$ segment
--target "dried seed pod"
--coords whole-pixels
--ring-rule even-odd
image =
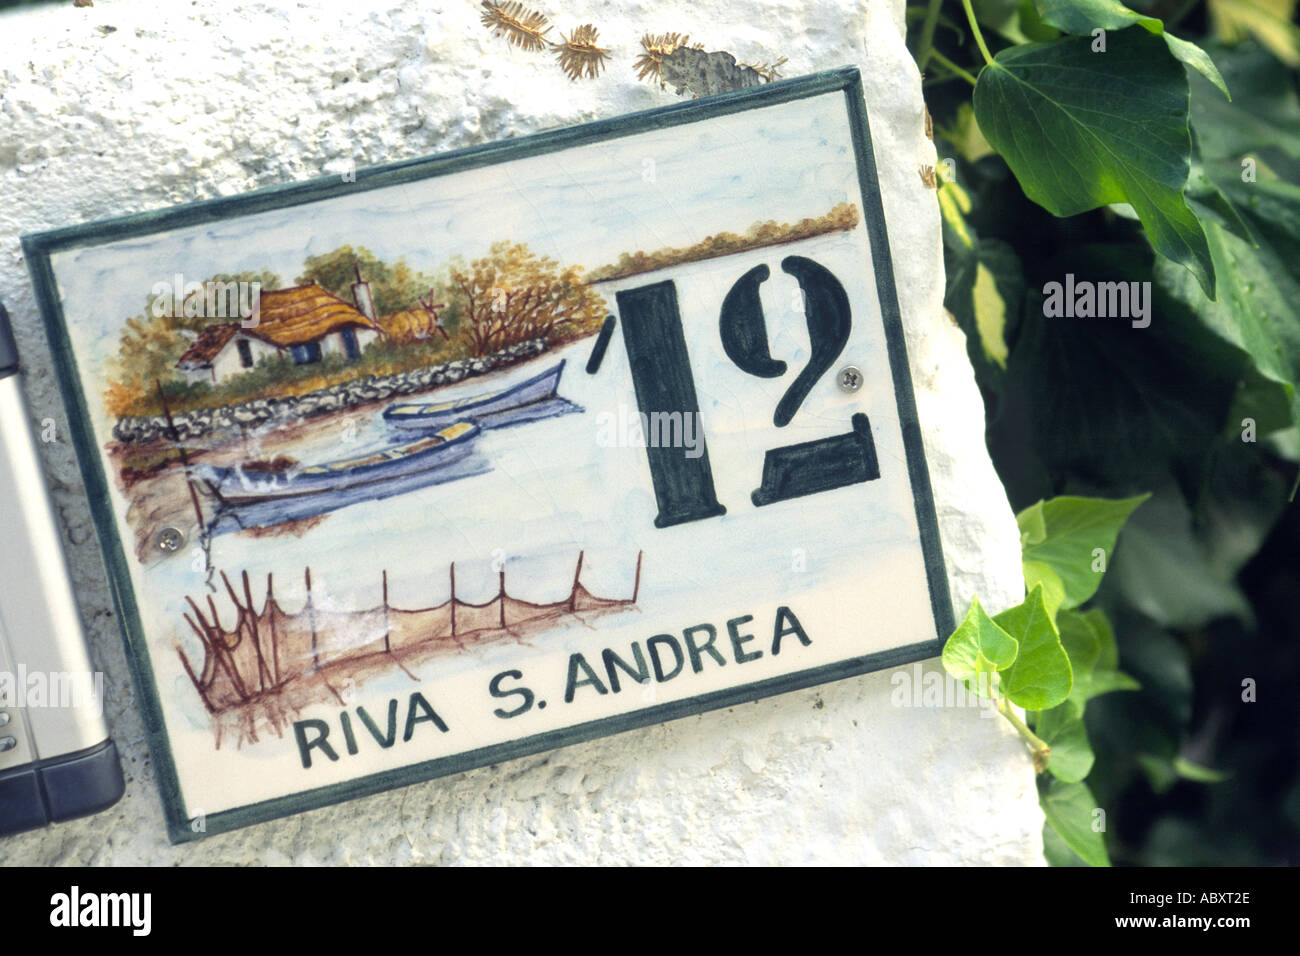
[[[608,56],[608,50],[597,45],[598,36],[597,29],[592,23],[577,27],[570,36],[561,36],[562,43],[554,45],[559,64],[569,78],[575,81],[583,77],[594,78],[600,73]]]
[[[689,41],[689,36],[672,32],[657,35],[653,34],[645,34],[641,40],[644,52],[635,62],[634,67],[637,71],[638,79],[642,80],[652,76],[657,81],[661,81],[661,70],[663,59],[684,45]]]
[[[500,3],[495,0],[483,0],[481,20],[483,25],[525,51],[538,51],[552,45],[544,36],[551,28],[543,14],[530,10],[515,0]]]
[[[778,72],[778,68],[785,64],[789,59],[785,57],[783,57],[770,64],[758,64],[738,63],[737,67],[752,70],[756,73],[766,82],[772,82],[781,78],[782,74]]]

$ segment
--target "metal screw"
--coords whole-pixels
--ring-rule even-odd
[[[863,376],[859,368],[850,365],[843,368],[839,371],[837,379],[840,389],[846,392],[855,392],[859,390],[863,383]]]
[[[166,552],[174,552],[180,549],[184,542],[185,536],[179,529],[172,527],[167,527],[158,532],[155,539],[155,543],[159,550]]]

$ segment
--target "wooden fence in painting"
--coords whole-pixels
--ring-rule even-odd
[[[382,603],[366,610],[342,611],[316,606],[310,568],[304,569],[306,600],[301,611],[287,613],[275,597],[273,577],[268,573],[262,608],[257,610],[248,573],[242,572],[238,591],[223,570],[221,579],[234,610],[234,623],[228,627],[211,595],[206,598],[206,609],[189,596],[185,621],[201,643],[205,657],[197,669],[178,644],[177,651],[184,669],[213,720],[219,747],[224,728],[233,727],[239,743],[256,740],[259,727],[270,726],[278,735],[304,706],[333,700],[346,707],[348,690],[369,677],[398,668],[417,680],[407,665],[444,652],[452,653],[486,641],[509,637],[521,639],[568,617],[583,618],[635,606],[639,592],[642,554],[638,552],[633,590],[629,598],[602,598],[591,593],[581,582],[584,555],[579,553],[568,597],[552,603],[533,603],[509,595],[504,566],[499,572],[497,595],[480,604],[457,597],[454,562],[449,568],[450,597],[439,605],[414,609],[396,608],[389,603],[387,571],[382,571]]]

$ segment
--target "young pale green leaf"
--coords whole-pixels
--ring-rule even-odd
[[[1152,34],[1163,38],[1173,56],[1202,74],[1230,99],[1228,88],[1213,61],[1199,46],[1165,33],[1163,22],[1159,19],[1137,13],[1115,0],[1043,0],[1043,21],[1067,33],[1079,36],[1090,36],[1095,29],[1120,30],[1135,25],[1140,25]]]
[[[1026,588],[1031,591],[1036,587],[1042,587],[1044,602],[1050,614],[1055,618],[1065,598],[1065,589],[1063,580],[1053,567],[1043,561],[1027,560],[1022,565]]]
[[[1119,691],[1134,691],[1142,689],[1141,683],[1131,676],[1121,671],[1115,670],[1094,672],[1086,686],[1086,695],[1088,699],[1112,692]]]
[[[984,157],[992,154],[993,150],[979,129],[971,104],[966,102],[959,105],[951,123],[944,125],[936,124],[936,130],[943,139],[953,146],[960,155],[969,162],[975,162]]]
[[[1117,653],[1112,629],[1103,611],[1094,609],[1085,612],[1062,610],[1056,618],[1062,645],[1070,659],[1074,681],[1067,703],[1061,706],[1081,716],[1091,698],[1115,691],[1140,689],[1140,685],[1132,677],[1117,670]]]
[[[973,0],[973,7],[977,20],[980,24],[993,30],[1013,44],[1055,39],[1059,34],[1058,30],[1043,23],[1033,0]]]
[[[1096,592],[1115,546],[1116,537],[1127,518],[1149,495],[1117,500],[1065,496],[1039,502],[1016,516],[1022,533],[1022,553],[1027,581],[1044,581],[1045,592],[1053,587],[1041,566],[1046,566],[1058,577],[1064,596],[1059,606],[1069,609],[1079,606]]]
[[[992,620],[980,605],[978,598],[974,598],[964,619],[945,644],[941,657],[944,668],[953,677],[963,681],[980,696],[992,697],[994,674],[1007,668],[1017,659],[1018,641]]]
[[[1028,710],[1047,710],[1065,701],[1072,687],[1072,673],[1069,659],[1062,646],[1050,613],[1044,603],[1042,586],[1034,587],[1024,602],[995,616],[994,622],[1019,642],[1019,649],[1014,661],[1001,675],[1000,689],[1013,703]]]
[[[1040,796],[1040,803],[1048,823],[1069,847],[1091,866],[1110,866],[1103,836],[1102,821],[1095,799],[1085,784],[1069,783],[1057,780],[1052,782]]]
[[[1021,38],[1015,42],[1033,41],[1038,42],[1045,42],[1056,38],[1061,34],[1058,29],[1044,22],[1034,0],[1018,0],[1018,25]]]
[[[1084,867],[1088,865],[1067,845],[1050,823],[1045,822],[1042,831],[1044,850],[1044,856],[1049,866],[1056,867]]]
[[[1094,609],[1087,612],[1063,611],[1057,615],[1056,621],[1062,645],[1070,658],[1076,686],[1093,673],[1101,658],[1103,641],[1102,630],[1109,631],[1109,625],[1101,609]],[[1113,634],[1109,637],[1113,645]]]
[[[1190,161],[1187,76],[1181,65],[1165,53],[1164,42],[1143,29],[1127,29],[1109,36],[1106,53],[1092,53],[1090,38],[1080,37],[1007,48],[980,72],[973,97],[976,118],[987,140],[1005,158],[1028,197],[1059,217],[1071,216],[1112,203],[1129,203],[1139,215],[1150,243],[1165,256],[1189,268],[1211,298],[1215,291],[1213,265],[1200,222],[1184,200]]]
[[[1090,773],[1095,759],[1082,718],[1067,703],[1039,713],[1034,729],[1035,734],[1050,747],[1050,755],[1047,770],[1059,780],[1070,783],[1082,781]]]

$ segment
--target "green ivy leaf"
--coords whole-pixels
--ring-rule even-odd
[[[968,687],[982,697],[991,697],[994,683],[994,673],[1007,669],[1016,659],[1019,647],[1019,642],[987,615],[977,598],[973,598],[971,605],[963,621],[945,643],[941,658],[945,670],[954,678],[964,681]]]
[[[1115,0],[1039,0],[1043,21],[1071,34],[1081,36],[1089,35],[1093,29],[1117,30],[1134,25],[1140,25],[1158,36],[1164,27],[1160,19],[1139,14]]]
[[[1141,686],[1135,679],[1117,670],[1118,658],[1113,631],[1103,611],[1094,608],[1086,612],[1061,611],[1056,618],[1062,645],[1070,659],[1074,680],[1068,701],[1062,706],[1079,716],[1083,715],[1088,699],[1107,693],[1123,690],[1138,690]]]
[[[1082,783],[1071,783],[1055,780],[1040,794],[1040,804],[1048,822],[1068,847],[1091,866],[1109,866],[1110,862],[1106,851],[1103,834],[1093,828],[1097,804],[1090,790]]]
[[[1213,264],[1200,223],[1184,199],[1190,161],[1187,75],[1177,61],[1166,55],[1163,42],[1143,29],[1128,29],[1110,36],[1106,54],[1091,53],[1089,38],[1070,38],[1003,49],[979,74],[973,100],[977,120],[988,141],[1007,161],[1028,197],[1059,217],[1070,216],[1112,203],[1129,203],[1135,209],[1154,248],[1192,271],[1208,296],[1215,295]]]
[[[1000,689],[1013,703],[1028,710],[1046,710],[1059,704],[1068,697],[1072,684],[1070,661],[1062,646],[1050,612],[1044,603],[1042,586],[1036,586],[1024,602],[995,616],[994,622],[1020,643],[1018,653],[1002,675]]]
[[[1075,690],[1079,689],[1082,683],[1093,674],[1101,658],[1103,638],[1102,630],[1109,631],[1109,625],[1101,609],[1093,609],[1087,612],[1063,611],[1057,616],[1056,620],[1062,644],[1070,658],[1075,680]],[[1113,644],[1113,634],[1109,634],[1110,639]]]
[[[951,123],[945,126],[936,124],[936,129],[941,137],[955,148],[958,153],[969,162],[975,162],[984,157],[993,154],[993,150],[981,132],[975,119],[973,108],[969,102],[964,102],[959,105]]]
[[[1135,25],[1140,25],[1152,34],[1163,38],[1174,57],[1201,73],[1219,89],[1225,97],[1231,98],[1225,82],[1210,57],[1199,46],[1166,33],[1160,19],[1137,13],[1115,0],[1042,0],[1042,21],[1076,36],[1091,36],[1093,29],[1120,30]]]
[[[1044,856],[1049,866],[1056,867],[1083,867],[1088,866],[1064,841],[1050,823],[1045,822],[1043,828]]]
[[[1058,779],[1065,782],[1078,782],[1086,778],[1093,766],[1095,759],[1083,721],[1077,713],[1072,712],[1068,703],[1039,713],[1034,728],[1035,734],[1049,746],[1051,755],[1046,769]]]
[[[1036,587],[1042,587],[1044,603],[1050,615],[1055,619],[1065,598],[1065,585],[1059,573],[1050,565],[1042,561],[1026,560],[1022,564],[1026,588],[1031,591]]]
[[[1032,0],[973,0],[973,6],[978,23],[992,29],[1014,44],[1055,39],[1060,31],[1044,24]]]
[[[975,240],[963,216],[971,210],[971,201],[968,194],[956,182],[945,180],[940,183],[938,191],[938,199],[943,222],[946,245],[973,250]]]
[[[1100,583],[1106,562],[1110,560],[1118,533],[1130,514],[1150,496],[1141,496],[1118,500],[1065,496],[1039,502],[1017,515],[1022,535],[1022,551],[1027,587],[1042,581],[1049,596],[1053,584],[1043,568],[1049,569],[1059,580],[1064,595],[1059,605],[1067,609],[1079,606],[1095,593]]]
[[[1235,96],[1231,105],[1211,93],[1198,77],[1192,77],[1191,118],[1203,154],[1207,160],[1231,159],[1231,176],[1240,181],[1240,160],[1247,154],[1272,167],[1283,181],[1300,182],[1296,160],[1300,157],[1300,101],[1294,85],[1294,73],[1258,47],[1248,43],[1230,47],[1219,44],[1207,44],[1214,58],[1231,80]],[[1261,169],[1259,179],[1268,174]]]
[[[1257,370],[1283,392],[1290,403],[1293,422],[1300,422],[1300,391],[1295,387],[1300,378],[1300,325],[1294,321],[1296,303],[1300,301],[1300,282],[1289,272],[1293,264],[1265,241],[1257,248],[1231,234],[1216,222],[1206,222],[1204,231],[1221,281],[1219,301],[1210,301],[1194,284],[1185,280],[1185,273],[1159,258],[1155,268],[1156,280],[1196,314],[1214,333],[1251,356]],[[1295,197],[1265,196],[1267,201],[1283,205],[1288,199],[1300,212],[1300,189],[1290,188]]]
[[[1150,327],[1137,329],[1124,322],[1036,318],[1028,308],[1012,346],[988,441],[1014,500],[1032,501],[1054,486],[1071,483],[1129,493],[1166,482],[1171,473],[1189,490],[1202,486],[1219,449],[1240,448],[1240,415],[1233,421],[1230,414],[1243,396],[1242,381],[1255,393],[1264,382],[1248,354],[1223,340],[1156,282],[1151,289]],[[1041,273],[1060,280],[1069,272],[1078,280],[1151,282],[1153,254],[1139,235],[1139,242],[1072,245],[1059,258],[1040,265]],[[1269,414],[1281,414],[1281,428],[1291,421],[1286,402],[1269,402]],[[1222,441],[1230,421],[1239,429],[1230,445]]]
[[[1233,616],[1248,621],[1251,613],[1249,604],[1235,583],[1235,571],[1217,568],[1211,563],[1211,549],[1198,539],[1193,527],[1193,516],[1177,487],[1168,486],[1162,489],[1133,519],[1125,529],[1125,545],[1112,567],[1113,582],[1129,604],[1159,624],[1182,628],[1199,627],[1218,617]]]
[[[1021,264],[1009,245],[1003,241],[976,238],[964,222],[960,228],[951,225],[945,211],[945,269],[948,279],[944,305],[957,321],[966,337],[972,363],[982,372],[981,381],[997,382],[1005,368],[1008,353],[1007,332],[1014,318],[1020,314],[1024,298],[1024,282]]]

